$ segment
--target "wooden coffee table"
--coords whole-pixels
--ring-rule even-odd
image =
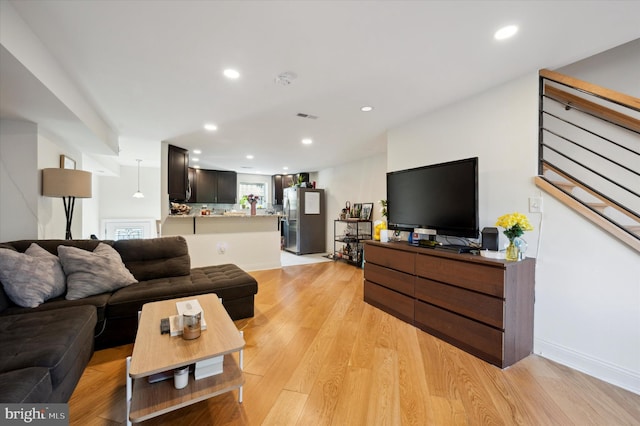
[[[239,402],[242,403],[242,387],[244,380],[242,369],[244,341],[242,333],[238,331],[216,294],[201,295],[150,303],[143,305],[132,355],[127,358],[127,419],[129,424],[143,421],[235,389],[239,389]],[[197,299],[202,307],[207,326],[199,338],[192,340],[185,340],[180,336],[172,336],[160,333],[160,319],[177,314],[176,301]],[[167,371],[224,354],[223,373],[196,381],[191,373],[187,387],[179,390],[175,389],[173,379],[149,384],[148,376]],[[234,351],[239,353],[237,363],[233,355]]]

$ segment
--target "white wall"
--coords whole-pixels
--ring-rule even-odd
[[[33,239],[38,238],[38,203],[40,186],[37,159],[38,142],[37,137],[37,124],[14,120],[0,120],[0,241],[9,241],[21,239]]]
[[[475,97],[427,115],[389,132],[388,159],[388,169],[392,171],[479,156],[479,212],[480,228],[494,226],[497,218],[506,213],[515,212],[528,213],[528,197],[539,193],[531,181],[537,170],[537,76],[534,74],[512,82]],[[536,229],[524,236],[529,245],[527,255],[536,256],[539,217],[528,215]],[[507,239],[501,235],[502,244]]]
[[[107,219],[150,219],[159,220],[161,216],[161,194],[160,167],[140,167],[140,191],[146,196],[140,200],[132,197],[137,189],[137,166],[120,166],[120,176],[100,176],[98,188],[100,194],[99,207],[99,215],[100,221]],[[100,229],[96,234],[100,238],[105,238],[104,230]]]
[[[492,226],[499,215],[514,211],[526,212],[536,230],[523,235],[530,245],[527,255],[537,257],[534,352],[628,389],[640,393],[640,260],[638,254],[551,197],[544,194],[544,226],[539,216],[528,213],[527,197],[538,192],[531,180],[537,172],[537,106],[538,82],[536,72],[419,118],[388,132],[388,170],[395,170],[474,156],[479,156],[480,182],[480,226]]]
[[[636,71],[640,70],[640,38],[633,41],[558,69],[557,71],[580,79],[595,84],[632,96],[640,97],[640,73]]]
[[[81,234],[76,234],[87,240],[92,235],[100,236],[100,227],[99,212],[101,195],[99,182],[101,176],[97,173],[92,173],[92,199],[81,199],[82,211],[82,230]],[[93,162],[91,157],[83,155],[84,170],[90,170]],[[79,203],[77,199],[75,203]],[[93,168],[94,172],[97,169]]]
[[[386,198],[386,154],[380,154],[372,156],[365,157],[358,161],[339,165],[318,172],[316,186],[325,189],[325,195],[327,222],[326,252],[333,253],[333,236],[334,222],[345,205],[346,201],[350,201],[352,205],[356,203],[374,203],[372,217],[373,221],[381,219],[379,200]]]
[[[76,160],[76,167],[82,170],[82,154],[50,135],[39,132],[37,124],[16,120],[0,120],[0,194],[2,198],[0,205],[0,241],[7,241],[19,239],[65,239],[66,220],[62,198],[45,197],[41,195],[41,169],[46,168],[57,168],[60,164],[60,155],[64,154]],[[76,199],[71,232],[75,238],[88,238],[83,229],[83,205],[92,199]]]
[[[561,297],[544,299],[538,302],[540,308],[558,313],[556,320],[539,322],[540,331],[536,346],[539,351],[549,357],[640,393],[640,254],[606,234],[581,216],[568,212],[565,206],[547,197],[550,202],[546,207],[545,217],[557,217],[559,220],[547,220],[547,233],[552,235],[544,246],[546,267],[539,269],[540,282]],[[640,97],[640,38],[615,48],[559,69],[559,72],[632,96]],[[568,251],[574,262],[564,262]],[[638,138],[636,148],[640,148],[640,138]]]

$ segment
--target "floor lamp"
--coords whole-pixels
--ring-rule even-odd
[[[92,194],[91,173],[86,171],[72,169],[56,168],[42,169],[42,195],[50,197],[57,197],[62,198],[65,210],[66,222],[66,230],[65,239],[69,240],[72,239],[71,226],[76,198],[91,198]]]

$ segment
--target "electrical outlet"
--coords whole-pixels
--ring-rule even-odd
[[[543,211],[543,201],[542,197],[529,197],[529,212],[532,213],[542,213]]]
[[[217,246],[218,254],[225,254],[227,249],[227,244],[225,243],[218,243]]]

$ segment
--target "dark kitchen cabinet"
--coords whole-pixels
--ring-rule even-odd
[[[216,203],[216,199],[218,188],[217,171],[213,170],[197,169],[196,172],[196,203]]]
[[[217,203],[226,204],[235,204],[237,201],[237,176],[236,172],[228,171],[217,171]]]
[[[237,173],[230,171],[221,171],[201,169],[197,169],[195,175],[196,175],[195,184],[192,188],[196,195],[195,202],[200,203],[235,204],[237,201]]]
[[[169,144],[168,149],[168,194],[171,201],[183,202],[187,200],[188,184],[188,165],[189,159],[187,150]]]
[[[298,174],[294,176],[294,184],[305,182],[303,183],[310,183],[310,177],[309,173],[305,173],[299,173]]]
[[[274,199],[273,200],[273,204],[279,205],[283,205],[283,192],[284,188],[291,186],[289,185],[285,185],[284,181],[287,177],[292,180],[292,177],[289,175],[273,175],[273,189],[274,187],[273,195]]]
[[[302,182],[309,182],[309,173],[302,173],[294,175],[290,174],[284,175],[273,175],[274,193],[274,204],[282,205],[284,196],[284,189],[293,186],[298,183],[299,176],[302,176]]]

